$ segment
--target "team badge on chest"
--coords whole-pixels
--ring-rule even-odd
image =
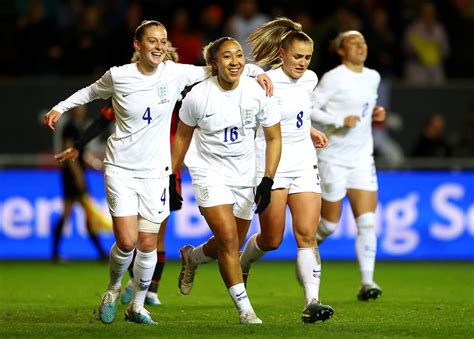
[[[161,99],[161,102],[159,103],[164,103],[168,102],[168,96],[169,92],[168,87],[167,85],[160,85],[157,90],[159,98]]]
[[[254,123],[255,115],[255,110],[253,107],[247,108],[246,109],[245,107],[241,109],[242,118],[244,123],[244,125],[248,125]]]

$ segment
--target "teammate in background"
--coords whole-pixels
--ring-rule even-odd
[[[384,121],[386,113],[384,107],[376,106],[377,92],[381,77],[377,71],[363,67],[367,56],[367,46],[363,35],[357,31],[347,31],[338,35],[334,42],[335,50],[342,59],[342,64],[325,74],[315,90],[315,109],[312,114],[312,120],[322,126],[329,139],[328,147],[317,150],[322,186],[322,213],[317,235],[319,244],[336,230],[342,210],[342,200],[347,193],[357,225],[356,253],[358,258],[361,275],[361,287],[358,293],[358,300],[376,299],[381,296],[382,290],[373,280],[376,252],[375,211],[377,204],[377,194],[378,186],[373,156],[372,121]]]
[[[85,174],[86,161],[90,167],[93,167],[92,161],[98,159],[90,159],[84,155],[81,147],[77,152],[78,161],[65,161],[62,165],[61,170],[64,195],[64,202],[63,213],[54,228],[54,236],[52,260],[58,263],[61,259],[59,252],[59,245],[64,227],[72,211],[73,205],[76,202],[80,203],[85,212],[85,224],[90,238],[99,255],[99,260],[106,260],[108,256],[102,247],[95,232],[98,225],[94,225],[95,220],[93,220],[88,203],[90,199],[87,189]],[[71,147],[81,134],[85,124],[86,110],[85,106],[78,106],[71,111],[71,115],[69,119],[66,123],[62,131],[62,146],[65,148]]]
[[[56,122],[64,111],[100,98],[105,99],[112,97],[112,102],[117,121],[114,134],[108,139],[105,161],[105,182],[109,209],[112,216],[116,241],[111,248],[110,257],[110,280],[99,309],[99,318],[104,323],[111,323],[115,320],[122,278],[131,262],[136,247],[137,251],[134,267],[133,299],[125,314],[126,319],[137,323],[156,324],[144,306],[144,302],[157,260],[156,250],[157,236],[161,224],[169,215],[169,194],[170,184],[175,184],[174,177],[170,176],[171,162],[169,144],[172,110],[183,88],[205,79],[208,75],[209,68],[164,61],[167,51],[167,30],[162,24],[154,20],[142,21],[135,31],[134,48],[140,54],[138,62],[112,68],[93,84],[78,91],[64,101],[55,106],[44,118],[44,125],[53,130]]]
[[[262,213],[270,201],[274,174],[278,165],[281,149],[280,115],[272,98],[266,97],[264,92],[253,79],[242,75],[245,60],[241,45],[233,38],[223,37],[209,44],[204,50],[204,58],[207,64],[212,66],[214,76],[195,86],[187,95],[183,102],[180,112],[180,121],[172,148],[172,158],[173,174],[179,169],[187,151],[186,160],[192,179],[194,194],[201,212],[214,235],[214,252],[217,247],[219,268],[226,287],[239,312],[240,324],[261,324],[252,307],[243,282],[238,250],[247,233],[253,214],[253,201],[257,203],[256,213]],[[266,165],[263,178],[258,186],[254,198],[255,176],[255,156],[254,137],[257,124],[262,126],[266,141]],[[186,274],[186,264],[194,265],[188,261],[192,246],[187,246],[181,250],[184,265],[179,279]],[[178,195],[170,189],[171,201]]]
[[[300,319],[306,323],[330,319],[334,310],[329,306],[321,304],[319,298],[321,263],[316,237],[321,208],[321,192],[317,160],[310,134],[311,124],[310,113],[313,106],[314,92],[318,79],[315,73],[307,69],[311,60],[313,51],[313,41],[302,29],[301,25],[286,18],[278,18],[259,27],[249,36],[248,41],[252,47],[251,55],[258,65],[264,66],[271,65],[271,70],[267,72],[274,86],[274,95],[278,102],[282,116],[281,124],[282,142],[282,153],[272,188],[272,200],[266,210],[259,214],[261,232],[251,236],[245,246],[240,259],[245,282],[252,264],[268,252],[278,249],[283,239],[286,217],[286,205],[290,207],[293,223],[293,231],[298,248],[297,253],[297,276],[304,290],[304,309]],[[263,177],[265,168],[265,140],[262,131],[258,129],[256,139],[257,169],[257,182]],[[322,134],[321,147],[327,146],[327,138]]]

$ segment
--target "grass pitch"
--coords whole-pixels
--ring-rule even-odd
[[[376,280],[383,289],[383,294],[380,300],[365,302],[356,301],[356,294],[359,286],[359,274],[356,262],[324,262],[320,297],[323,302],[332,306],[335,312],[333,318],[323,323],[303,324],[299,318],[303,307],[303,292],[295,277],[295,263],[282,261],[263,261],[254,265],[248,280],[248,292],[255,310],[264,323],[260,326],[243,326],[238,324],[238,315],[221,279],[215,263],[201,266],[198,271],[194,288],[189,296],[181,296],[177,291],[177,277],[181,264],[177,262],[167,262],[159,293],[163,305],[149,309],[159,326],[148,326],[125,322],[123,316],[126,305],[120,305],[116,321],[110,325],[104,325],[97,320],[97,309],[108,278],[108,265],[92,262],[73,262],[57,265],[46,262],[7,261],[0,264],[0,338],[17,337],[127,337],[131,338],[160,337],[186,338],[203,337],[257,337],[261,338],[290,337],[352,338],[357,337],[415,337],[474,338],[474,265],[470,262],[416,262],[378,262],[376,270]]]

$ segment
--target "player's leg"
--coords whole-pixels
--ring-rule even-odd
[[[336,230],[338,225],[342,209],[342,200],[346,194],[347,175],[348,173],[347,169],[337,165],[328,163],[323,161],[319,161],[319,170],[321,178],[321,193],[322,199],[321,214],[317,234],[317,240],[319,245]]]
[[[134,274],[133,283],[133,296],[132,301],[125,314],[126,319],[137,323],[152,324],[157,324],[151,317],[149,312],[144,308],[145,298],[152,280],[157,260],[156,248],[157,240],[157,235],[161,224],[152,222],[140,216],[138,219],[138,238],[136,254],[133,270]]]
[[[86,228],[90,239],[99,254],[99,259],[101,260],[105,260],[109,257],[108,256],[106,252],[101,245],[96,233],[93,228],[92,221],[91,223],[90,217],[87,212],[85,213],[86,219]],[[77,200],[81,205],[83,208],[85,212],[87,208],[84,202],[86,200],[82,197],[78,197]],[[88,196],[88,193],[84,193],[84,195]]]
[[[121,281],[131,262],[138,237],[138,222],[137,218],[138,210],[138,200],[134,186],[135,183],[129,178],[124,178],[105,175],[105,183],[109,210],[112,216],[113,226],[115,241],[111,248],[109,258],[109,282],[107,290],[103,297],[101,305],[99,309],[99,316],[102,322],[106,323],[110,323],[116,318],[117,302],[121,288]]]
[[[298,248],[297,255],[297,274],[302,286],[303,286],[305,299],[304,308],[301,318],[304,322],[310,323],[322,320],[324,321],[330,318],[333,314],[333,310],[330,306],[320,303],[319,293],[321,274],[321,261],[317,244],[316,237],[317,226],[321,208],[321,201],[319,193],[311,192],[303,192],[288,195],[288,203],[292,215],[293,225],[293,231]]]
[[[260,227],[261,231],[251,236],[248,240],[242,252],[240,259],[242,269],[244,277],[244,283],[246,284],[249,272],[252,264],[263,256],[269,251],[273,251],[279,247],[283,238],[285,227],[286,209],[288,189],[276,189],[272,191],[271,202],[263,212],[259,214]]]
[[[381,296],[382,291],[378,285],[374,282],[373,277],[374,273],[377,243],[375,228],[375,211],[377,203],[377,192],[353,189],[349,189],[348,195],[356,222],[358,232],[356,240],[356,252],[359,263],[359,267],[361,275],[361,288],[357,296],[361,300],[376,299]]]
[[[53,243],[52,259],[55,263],[60,261],[59,249],[59,245],[65,223],[68,219],[71,213],[74,201],[72,197],[65,197],[63,204],[63,212],[60,218],[55,225],[53,233],[54,234]]]
[[[232,205],[222,205],[218,206],[201,208],[202,213],[214,235],[217,245],[219,254],[218,259],[219,270],[230,295],[239,313],[240,322],[246,324],[254,324],[261,323],[261,320],[257,318],[249,300],[242,278],[242,273],[239,256],[239,246],[237,222],[234,214]],[[250,220],[246,220],[246,224],[250,225]]]
[[[159,285],[165,264],[166,260],[165,247],[165,235],[166,227],[169,217],[162,222],[157,238],[157,261],[150,286],[146,295],[145,302],[147,305],[156,306],[161,304],[161,303],[158,297],[158,291]]]
[[[132,260],[134,250],[137,240],[137,216],[133,215],[134,216],[112,217],[115,237],[115,242],[112,246],[109,257],[109,282],[107,290],[103,297],[99,310],[99,318],[104,323],[109,323],[113,322],[116,316],[117,306],[117,300],[120,294],[121,288],[121,282],[124,275]]]

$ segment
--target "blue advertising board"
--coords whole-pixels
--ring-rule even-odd
[[[474,172],[426,171],[379,171],[379,202],[376,215],[378,259],[413,260],[474,260]],[[60,173],[55,170],[0,170],[0,259],[46,259],[51,257],[53,227],[59,218],[62,208],[62,199]],[[196,205],[188,172],[183,173],[183,209],[171,215],[166,234],[167,257],[178,259],[180,247],[186,244],[198,245],[207,239],[211,234]],[[320,248],[323,259],[355,259],[354,247],[357,231],[350,207],[345,200],[339,228]],[[60,252],[63,257],[71,259],[89,259],[98,256],[88,238],[84,223],[84,213],[80,207],[76,207],[64,231]],[[293,259],[296,254],[296,245],[292,234],[291,217],[287,212],[287,225],[282,246],[265,257],[273,259]],[[101,172],[91,171],[88,175],[88,183],[94,199],[107,215],[103,178]],[[113,234],[101,232],[100,239],[107,249],[113,242]],[[249,234],[259,231],[258,219],[254,217]]]

